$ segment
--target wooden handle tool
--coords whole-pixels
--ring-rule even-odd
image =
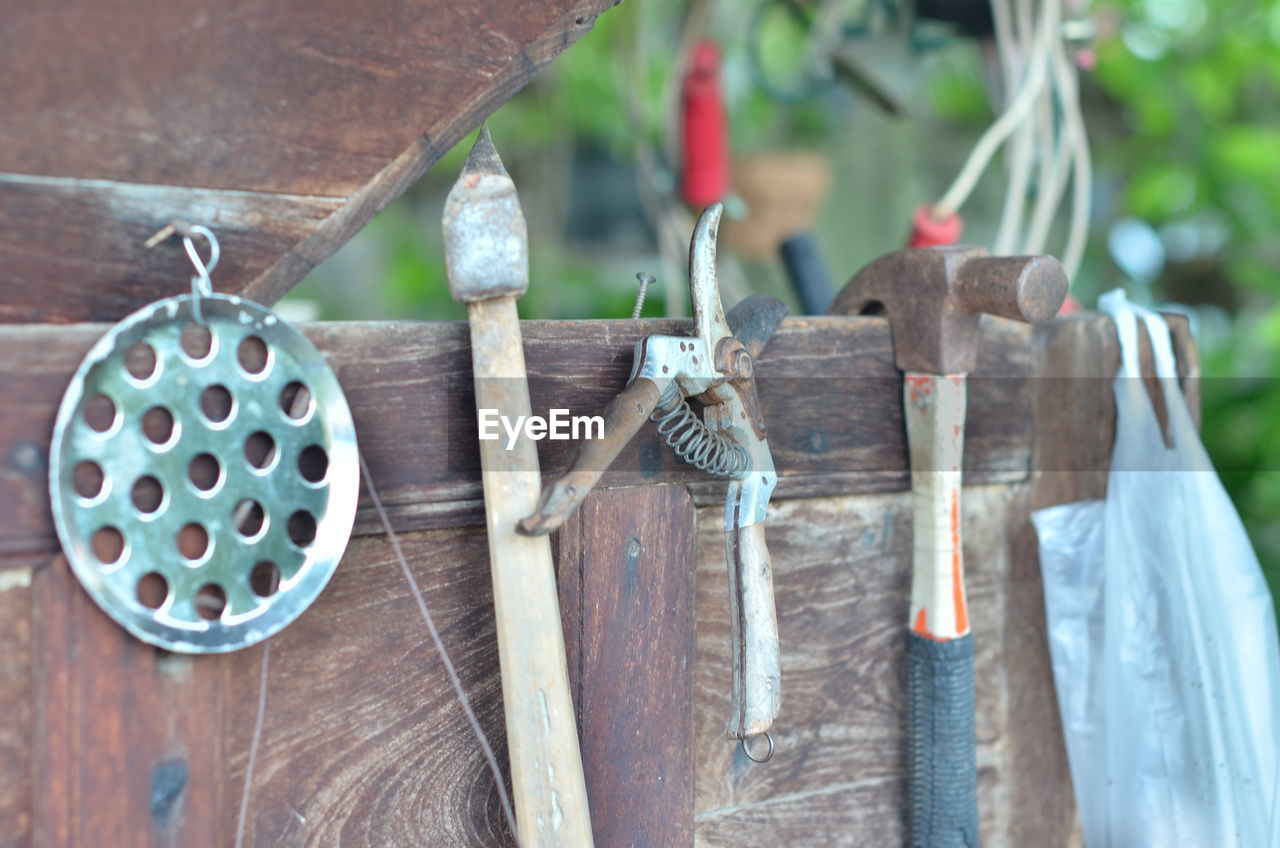
[[[967,376],[976,362],[980,317],[986,313],[1033,324],[1054,317],[1067,294],[1068,282],[1059,261],[1047,256],[991,257],[981,248],[959,246],[905,249],[880,258],[859,272],[837,297],[830,310],[833,314],[887,313],[896,363],[904,373],[904,410],[911,467],[913,502],[913,575],[907,653],[908,832],[911,848],[975,848],[978,844],[974,646],[965,591],[961,531],[961,483]]]
[[[583,848],[593,843],[574,709],[571,699],[552,556],[548,537],[518,535],[515,523],[534,509],[541,487],[536,445],[523,434],[509,451],[504,440],[480,440],[483,483],[508,746],[519,840],[523,848]],[[486,126],[481,133],[445,205],[444,231],[450,288],[454,299],[468,304],[477,409],[494,409],[513,420],[531,412],[516,300],[528,287],[527,229],[513,183],[498,156]]]
[[[731,607],[732,711],[727,728],[728,737],[741,741],[746,754],[760,763],[771,758],[775,747],[771,736],[764,757],[756,757],[746,748],[748,738],[767,734],[780,709],[781,664],[770,560],[763,529],[768,503],[777,480],[755,383],[754,362],[782,321],[786,308],[775,299],[756,296],[742,301],[726,316],[723,310],[716,271],[716,241],[722,206],[714,203],[700,217],[690,246],[690,289],[696,336],[650,336],[637,344],[631,380],[607,411],[604,439],[583,445],[570,471],[546,489],[536,511],[519,523],[521,532],[546,535],[561,525],[651,413],[659,433],[680,458],[705,472],[730,479],[725,502],[725,531]],[[701,420],[686,401],[691,396],[706,405]]]

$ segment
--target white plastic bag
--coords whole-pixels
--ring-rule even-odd
[[[1158,315],[1130,305],[1120,290],[1103,297],[1101,306],[1115,318],[1123,360],[1114,384],[1118,426],[1105,499],[1044,509],[1032,516],[1039,533],[1051,656],[1076,797],[1088,848],[1232,848],[1280,848],[1280,750],[1280,651],[1272,600],[1245,531],[1204,450],[1179,389],[1168,327]],[[1137,320],[1146,325],[1168,414],[1168,448],[1138,370]]]

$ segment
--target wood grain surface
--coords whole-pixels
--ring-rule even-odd
[[[583,756],[596,845],[641,848],[692,848],[694,841],[694,738],[693,719],[695,620],[695,508],[688,492],[681,486],[653,486],[594,491],[557,533],[560,593],[575,701],[579,710]]]
[[[6,3],[0,33],[0,74],[11,83],[0,87],[0,184],[0,322],[116,320],[187,279],[186,262],[180,249],[144,250],[143,241],[175,216],[215,228],[225,248],[217,288],[271,303],[341,245],[464,136],[584,33],[615,0],[541,0],[534,2],[411,0],[225,0],[174,0],[161,4],[113,0]]]
[[[775,505],[767,523],[774,573],[782,648],[782,709],[773,731],[779,751],[768,764],[753,765],[723,733],[729,677],[728,603],[720,515],[709,506],[699,512],[697,695],[695,713],[697,752],[697,831],[700,845],[894,845],[905,839],[905,642],[912,543],[910,494],[896,493],[843,498],[801,499]],[[1015,777],[1004,767],[1008,680],[1002,656],[1010,552],[1004,538],[1011,506],[1022,486],[968,487],[963,501],[967,578],[977,659],[979,764],[983,772],[983,845],[1001,845],[997,815],[1002,806],[989,797]],[[841,810],[848,805],[870,804],[871,810]]]
[[[314,607],[272,641],[264,729],[258,753],[244,844],[250,846],[510,845],[501,823],[493,782],[455,699],[386,539],[373,537],[354,541],[341,568]],[[40,845],[231,846],[258,700],[261,646],[225,656],[183,657],[160,651],[129,638],[84,595],[60,556],[36,569],[32,586],[34,700],[36,709],[33,779],[35,831]],[[502,714],[490,590],[483,532],[442,530],[404,536],[405,550],[483,726],[504,761]],[[22,821],[5,810],[3,833]]]
[[[10,561],[8,569],[0,569],[0,848],[19,848],[27,845],[31,830],[33,810],[33,774],[32,769],[35,704],[33,693],[32,577],[40,562],[39,558],[23,558]]]
[[[547,535],[527,535],[517,532],[517,523],[536,509],[541,489],[536,441],[523,434],[513,442],[479,441],[488,547],[515,821],[522,848],[592,848],[592,833],[574,705],[572,701],[551,542]],[[532,414],[515,296],[501,296],[467,302],[477,409],[493,409],[518,421]]]
[[[405,530],[484,522],[469,341],[466,323],[318,323],[304,328],[335,369],[348,397],[362,448],[396,527]],[[905,489],[908,484],[901,393],[886,322],[877,318],[825,317],[787,320],[759,359],[757,381],[780,482],[775,499]],[[69,327],[0,326],[0,396],[11,399],[0,422],[0,519],[0,553],[53,550],[55,545],[47,504],[47,454],[57,405],[80,359],[106,328],[98,324]],[[635,342],[652,333],[689,333],[689,321],[619,321],[522,322],[534,412],[543,416],[553,406],[579,414],[597,415],[628,379]],[[969,482],[1018,481],[1029,474],[1032,440],[1028,379],[1031,349],[1025,325],[993,319],[988,325],[978,369],[970,379],[970,412],[966,429],[966,469]],[[679,463],[649,423],[600,482],[603,488],[676,482],[688,484],[701,504],[722,501],[726,485]],[[540,466],[549,477],[561,473],[571,461],[572,442],[540,441]],[[357,533],[377,532],[377,520],[365,503],[357,519]]]
[[[876,319],[789,320],[761,364],[793,376],[781,390],[762,382],[774,449],[799,471],[780,490],[767,523],[783,644],[783,691],[776,758],[767,765],[751,765],[722,734],[728,699],[728,607],[720,508],[713,491],[661,470],[597,493],[573,535],[560,535],[561,595],[571,626],[570,650],[588,773],[616,799],[620,775],[656,775],[645,791],[666,810],[686,803],[690,818],[661,821],[663,836],[708,846],[895,845],[902,838],[902,643],[910,546],[909,494],[882,482],[902,478],[902,444],[891,440],[898,386],[889,377],[887,334]],[[101,327],[0,329],[0,389],[9,400],[0,425],[0,696],[0,846],[231,846],[257,704],[261,647],[219,657],[177,658],[128,638],[82,591],[51,544],[42,481],[52,414],[71,369]],[[493,788],[384,536],[354,538],[332,582],[310,611],[272,640],[267,706],[246,828],[247,846],[507,845]],[[1026,376],[1002,383],[1016,403],[973,400],[965,520],[978,676],[981,822],[987,847],[1080,845],[1046,648],[1032,509],[1102,494],[1114,420],[1109,381],[1119,357],[1108,319],[1082,315],[1000,340],[1004,325],[989,326],[988,348]],[[464,325],[391,324],[308,327],[346,384],[376,481],[406,529],[431,519],[460,526],[405,532],[406,551],[495,749],[505,751],[485,535],[470,513],[450,507],[478,489],[477,470],[450,468],[441,457],[443,411],[472,403],[449,395],[452,377],[470,382]],[[574,389],[546,382],[549,398],[605,397],[625,380],[633,339],[673,323],[526,324],[526,352],[535,369],[579,368]],[[873,378],[855,395],[804,393],[803,369],[817,364]],[[1180,368],[1193,397],[1197,365],[1188,338],[1175,327]],[[696,600],[691,600],[679,550],[696,539]],[[814,431],[858,434],[820,453],[804,438]],[[632,822],[640,814],[624,794],[599,821]],[[697,618],[693,671],[676,663],[686,639]],[[641,845],[622,826],[599,845]],[[841,462],[876,463],[888,472],[841,471]],[[660,716],[672,722],[664,737],[647,736]],[[627,554],[632,537],[640,539],[640,558]],[[680,761],[678,739],[693,739]]]

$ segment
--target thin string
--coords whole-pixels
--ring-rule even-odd
[[[969,196],[994,154],[1011,134],[1018,128],[1036,103],[1049,75],[1049,62],[1045,59],[1049,54],[1059,26],[1058,6],[1056,0],[1050,0],[1038,24],[1026,74],[1019,89],[1003,113],[984,133],[972,150],[962,169],[941,199],[934,206],[935,216],[940,220],[957,211]]]
[[[237,822],[235,848],[242,848],[245,826],[251,793],[255,764],[265,720],[269,659],[271,640],[267,639],[263,644],[257,712],[246,769],[246,773]]]
[[[435,647],[454,689],[456,697],[481,748],[494,779],[501,806],[516,844],[520,845],[514,814],[502,774],[492,747],[472,708],[459,676],[442,640],[426,604],[419,586],[409,567],[398,538],[392,527],[387,513],[373,483],[371,474],[364,457],[360,454],[359,459],[364,483],[405,578],[416,601]]]
[[[408,584],[455,691],[455,695],[480,746],[494,779],[502,809],[510,830],[518,848],[520,844],[513,811],[502,774],[492,747],[471,706],[459,676],[436,627],[419,586],[409,567],[398,538],[390,523],[389,518],[373,483],[367,463],[361,453],[359,457],[364,482]],[[257,755],[265,722],[270,648],[271,639],[263,643],[257,713],[249,753],[236,830],[235,848],[242,848]]]

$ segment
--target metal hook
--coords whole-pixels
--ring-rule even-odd
[[[745,737],[739,740],[741,748],[746,757],[753,762],[758,763],[765,763],[769,761],[773,758],[775,751],[775,740],[770,732],[765,731],[761,734],[749,737]],[[748,739],[753,739],[760,735],[764,736],[768,743],[768,749],[766,754],[760,758],[753,756],[747,744]]]
[[[152,248],[173,235],[181,235],[186,253],[197,272],[192,278],[193,312],[196,322],[203,324],[201,305],[201,298],[212,295],[213,291],[210,275],[217,265],[220,258],[220,245],[214,233],[203,225],[193,225],[181,220],[174,220],[168,224],[148,239],[144,245],[148,248]],[[207,263],[201,260],[192,236],[200,236],[210,245],[210,256]]]
[[[201,277],[207,281],[210,275],[216,267],[220,258],[220,245],[214,233],[203,225],[192,225],[189,229],[189,234],[183,234],[184,246],[188,255]],[[210,257],[207,264],[201,261],[192,239],[192,235],[203,237],[210,246]]]
[[[183,235],[183,242],[186,252],[198,273],[191,278],[193,299],[192,308],[194,318],[197,323],[203,324],[201,302],[203,297],[211,296],[213,292],[210,274],[220,259],[220,246],[214,234],[207,228],[201,225],[190,226],[190,235]],[[210,247],[210,258],[207,266],[200,258],[191,235],[199,235],[207,241]]]

